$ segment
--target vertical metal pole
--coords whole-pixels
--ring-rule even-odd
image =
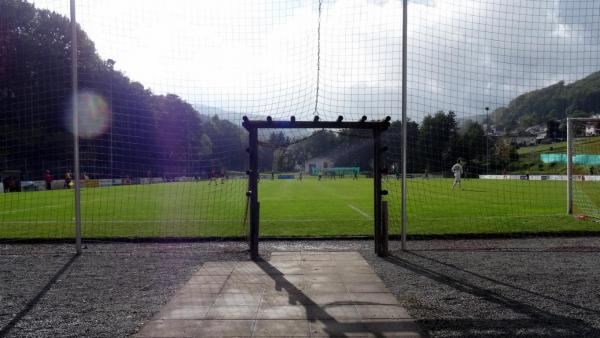
[[[113,86],[114,70],[114,66],[115,62],[111,59],[107,60],[109,66],[111,70],[110,79],[110,107],[111,111],[110,130],[110,171],[111,185],[115,184],[114,183],[114,167],[113,146],[114,120],[115,112],[113,98]]]
[[[489,131],[490,127],[489,114],[489,107],[485,107],[486,115],[486,126],[485,131],[486,151],[486,174],[490,174],[490,163],[489,142]]]
[[[382,242],[381,233],[381,200],[382,202],[381,187],[381,131],[375,128],[373,131],[374,159],[373,171],[374,179],[374,230],[375,252],[379,256],[381,253],[381,246]]]
[[[71,37],[71,52],[72,62],[71,66],[72,78],[72,88],[73,130],[74,156],[74,190],[75,198],[74,202],[75,220],[76,250],[77,254],[81,254],[81,225],[80,202],[80,174],[79,151],[79,123],[78,100],[78,68],[77,70],[78,56],[77,29],[75,6],[75,0],[70,0]]]
[[[249,155],[250,159],[249,168],[249,183],[250,209],[250,251],[251,259],[255,260],[259,257],[258,250],[259,220],[258,187],[258,143],[257,128],[249,128]]]
[[[567,118],[567,213],[572,215],[573,211],[573,158],[573,139],[572,120],[569,118]]]
[[[381,237],[382,241],[380,253],[380,256],[389,256],[389,244],[388,246],[389,238],[389,228],[388,205],[388,201],[382,201],[382,214]]]
[[[407,188],[407,184],[406,180],[407,176],[407,110],[407,20],[408,0],[403,0],[403,25],[402,48],[402,142],[401,148],[402,150],[402,180],[401,209],[401,246],[402,250],[406,250],[407,220],[406,202]]]

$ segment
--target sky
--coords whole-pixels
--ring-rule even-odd
[[[230,112],[226,119],[249,113],[285,118],[289,116],[310,117],[316,113],[327,119],[341,114],[350,119],[365,115],[373,119],[388,115],[399,120],[401,103],[402,4],[401,0],[323,0],[319,16],[319,1],[297,0],[76,0],[77,20],[95,43],[101,58],[116,60],[115,68],[158,94],[175,93],[196,106],[212,106]],[[410,0],[408,12],[408,114],[414,121],[439,110],[453,110],[461,117],[483,114],[485,106],[493,110],[523,93],[561,81],[572,82],[600,69],[600,0]],[[68,0],[37,0],[35,5],[68,15]]]

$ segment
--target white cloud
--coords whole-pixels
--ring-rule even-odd
[[[159,93],[173,92],[196,104],[207,104],[242,113],[253,112],[283,117],[294,114],[298,117],[312,115],[317,87],[317,52],[318,2],[306,0],[289,1],[189,0],[168,1],[150,0],[77,0],[78,21],[96,44],[100,56],[117,60],[116,68]],[[485,106],[495,108],[524,92],[562,80],[573,81],[599,69],[600,63],[599,52],[600,2],[593,0],[545,0],[533,1],[511,0],[426,0],[409,2],[409,113],[416,119],[441,109],[452,110],[467,115],[481,113]],[[391,114],[398,118],[400,109],[402,5],[400,0],[377,1],[355,0],[326,1],[322,5],[319,89],[319,112],[327,117],[339,114],[380,116]],[[68,14],[68,0],[44,0],[35,4]]]

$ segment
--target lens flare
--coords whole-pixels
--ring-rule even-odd
[[[105,133],[108,130],[112,116],[109,106],[104,98],[101,96],[92,92],[84,91],[78,95],[79,127],[79,137],[89,139],[98,137]],[[66,120],[65,123],[68,129],[74,133],[73,120],[73,109],[71,108]]]

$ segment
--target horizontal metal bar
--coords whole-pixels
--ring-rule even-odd
[[[386,121],[375,121],[361,122],[357,121],[353,122],[321,121],[297,121],[293,122],[289,121],[246,121],[241,124],[247,129],[257,128],[258,129],[263,129],[267,128],[272,129],[372,129],[386,130],[389,127],[390,123]]]
[[[571,121],[584,122],[596,122],[600,123],[600,118],[569,118],[567,119]]]

